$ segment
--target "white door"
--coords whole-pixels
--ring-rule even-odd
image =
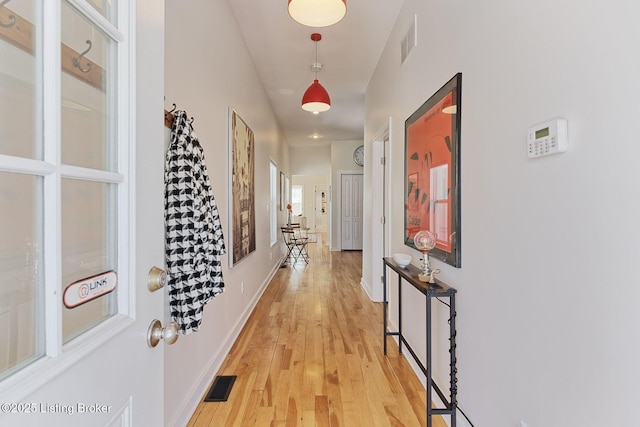
[[[341,246],[342,250],[362,250],[363,244],[363,178],[362,174],[341,174]]]
[[[163,58],[162,51],[163,2],[151,0],[138,1],[139,33],[145,33],[134,46],[136,3],[120,0],[19,1],[3,2],[0,8],[0,93],[0,317],[0,425],[21,426],[163,426],[163,344],[153,349],[146,344],[147,329],[153,318],[163,319],[163,292],[149,293],[146,281],[151,265],[163,266],[163,170],[162,83]],[[133,60],[137,56],[137,74]]]

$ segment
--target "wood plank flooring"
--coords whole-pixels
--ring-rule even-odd
[[[310,261],[308,265],[303,262],[279,270],[266,290],[219,371],[217,375],[238,375],[227,402],[200,402],[189,423],[190,427],[265,426],[274,427],[317,427],[426,426],[425,391],[403,356],[399,356],[395,342],[389,338],[388,356],[383,356],[382,339],[382,303],[372,303],[359,284],[362,264],[361,252],[330,252],[320,238],[317,243],[309,243]],[[443,420],[438,418],[434,420],[434,427],[445,427]]]

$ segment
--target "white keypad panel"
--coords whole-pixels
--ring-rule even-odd
[[[567,151],[568,147],[567,121],[563,119],[553,119],[548,122],[537,125],[529,129],[527,145],[528,157],[533,158]]]

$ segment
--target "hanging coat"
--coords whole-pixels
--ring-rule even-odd
[[[220,220],[205,164],[203,150],[190,124],[187,123],[187,115],[185,111],[175,111],[170,144],[167,151],[165,167],[165,217],[166,239],[165,251],[169,289],[171,318],[180,326],[181,333],[186,334],[197,331],[202,321],[202,313],[204,306],[210,299],[223,292],[224,286],[220,257],[226,252]]]

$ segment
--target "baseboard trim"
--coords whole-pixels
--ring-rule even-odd
[[[361,277],[360,284],[362,288],[367,295],[371,301],[374,301],[373,297],[373,293],[371,288],[363,277]]]

